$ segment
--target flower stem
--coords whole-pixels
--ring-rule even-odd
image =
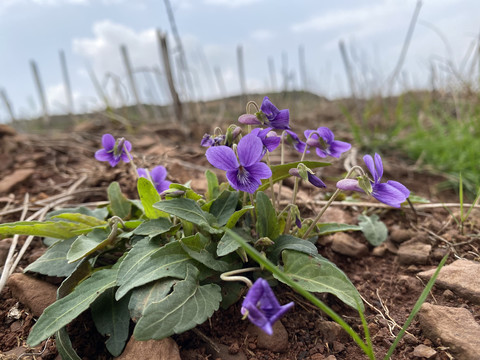
[[[283,180],[280,180],[279,182],[279,186],[277,198],[276,210],[278,211],[280,207],[281,192],[282,188]],[[281,157],[280,164],[283,165],[284,163],[284,143],[285,131],[282,132],[281,141]]]
[[[273,186],[274,185],[273,178],[273,172],[272,175],[269,179],[270,187],[271,188],[272,204],[274,204],[274,206],[276,202],[275,199],[275,194]],[[266,160],[267,164],[271,170],[271,163],[269,157],[268,151],[267,150],[266,156]]]
[[[246,268],[238,269],[222,273],[219,277],[224,281],[241,281],[245,283],[249,288],[253,286],[251,280],[243,276],[234,276],[237,274],[243,273],[251,271],[261,270],[261,268],[259,267],[249,267],[251,268]]]

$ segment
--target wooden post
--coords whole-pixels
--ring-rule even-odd
[[[275,73],[274,59],[271,57],[269,57],[267,61],[268,61],[268,65],[270,77],[271,89],[273,92],[278,91],[277,85],[276,72]]]
[[[126,45],[121,45],[120,49],[121,51],[122,57],[125,67],[130,88],[135,100],[137,108],[141,117],[145,120],[149,119],[148,113],[145,108],[141,102],[138,92],[130,60],[128,55],[128,51]]]
[[[300,79],[303,92],[304,91],[308,91],[308,81],[306,68],[305,51],[304,46],[300,44],[299,49],[299,67]]]
[[[243,53],[243,49],[242,45],[238,45],[237,48],[237,59],[239,78],[240,84],[240,88],[242,97],[245,97],[247,93],[246,86],[245,74],[244,65]]]
[[[352,99],[356,99],[356,94],[355,83],[352,68],[346,51],[345,44],[342,39],[339,42],[339,46],[342,58],[346,72],[351,92]]]
[[[223,77],[222,72],[220,67],[215,67],[214,70],[218,87],[222,98],[225,98],[226,96],[226,89]]]
[[[163,62],[164,68],[166,74],[171,96],[172,98],[174,108],[175,116],[177,120],[183,127],[184,123],[182,105],[174,84],[169,55],[166,35],[161,33],[160,30],[157,30],[157,38],[159,45],[160,56]]]
[[[48,125],[50,122],[50,118],[49,118],[47,101],[44,90],[41,80],[38,68],[36,63],[33,59],[30,62],[32,73],[37,90],[40,101],[42,106],[43,112],[43,117],[45,125]]]
[[[288,56],[286,52],[282,52],[282,66],[283,86],[283,91],[286,93],[288,90],[289,77],[288,68]]]
[[[60,50],[59,54],[62,72],[62,75],[64,83],[64,88],[67,102],[68,110],[69,115],[72,115],[74,111],[74,105],[73,98],[70,81],[68,71],[65,55],[63,50]]]
[[[107,110],[111,108],[108,98],[105,93],[96,76],[95,73],[89,64],[86,64],[87,71],[94,87],[98,97],[103,101]]]
[[[15,123],[16,121],[16,119],[14,115],[12,107],[9,101],[5,90],[4,89],[0,89],[0,97],[1,97],[6,109],[9,114],[11,123]]]

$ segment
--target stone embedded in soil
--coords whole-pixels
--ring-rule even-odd
[[[273,333],[271,336],[267,334],[259,328],[254,325],[250,325],[247,330],[250,334],[257,337],[257,347],[263,349],[269,350],[275,352],[285,352],[288,347],[288,334],[286,330],[281,321],[276,321],[273,326]]]
[[[7,285],[11,291],[13,296],[19,300],[24,305],[29,308],[34,316],[39,317],[48,306],[55,302],[57,289],[54,285],[27,275],[20,273],[14,273],[8,278]]]
[[[398,250],[397,256],[400,263],[406,265],[414,264],[418,264],[422,265],[427,263],[432,247],[431,245],[419,242],[409,243],[405,243],[401,244]]]
[[[404,242],[412,238],[412,233],[410,230],[401,228],[398,226],[393,226],[389,237],[392,242],[399,244]]]
[[[217,349],[214,349],[213,346],[207,344],[207,349],[208,353],[212,355],[212,359],[231,360],[247,360],[247,358],[244,352],[240,348],[236,349],[235,350],[233,354],[232,351],[231,347],[227,346],[228,345],[220,344],[216,343],[215,346],[216,344]]]
[[[327,343],[332,343],[335,341],[345,341],[349,339],[349,335],[346,332],[339,324],[333,321],[320,321],[316,323],[316,328],[320,331],[323,337],[323,341]]]
[[[5,193],[7,192],[16,185],[24,181],[25,180],[34,173],[34,169],[27,169],[23,168],[25,169],[18,169],[13,172],[13,173],[2,178],[0,182],[0,193]]]
[[[130,360],[134,359],[151,360],[181,360],[180,354],[178,346],[174,340],[170,338],[166,338],[159,340],[138,341],[132,336],[128,342],[122,354],[114,359],[119,360]]]
[[[349,212],[345,210],[341,209],[337,207],[329,207],[322,216],[322,222],[327,223],[336,223],[351,224],[353,223],[353,219]]]
[[[437,278],[435,285],[445,289],[449,289],[455,294],[480,305],[480,264],[472,261],[459,259],[452,263],[443,267],[440,272]],[[434,273],[436,269],[432,269],[430,270],[421,272],[417,275],[424,280],[429,279]]]
[[[368,254],[368,248],[366,245],[359,242],[349,235],[342,232],[337,232],[332,237],[333,240],[331,246],[332,250],[343,255],[354,257],[362,257]]]
[[[413,351],[412,354],[413,356],[423,358],[429,359],[436,355],[437,353],[437,351],[430,347],[422,344],[416,346]]]
[[[11,239],[7,238],[9,239],[4,239],[0,241],[0,266],[4,266],[9,250],[12,239]]]
[[[439,338],[441,345],[449,347],[449,352],[453,354],[457,360],[471,360],[480,359],[478,349],[480,349],[480,326],[475,320],[470,311],[464,308],[456,308],[429,304],[424,302],[418,314],[419,322],[425,336],[436,343]]]

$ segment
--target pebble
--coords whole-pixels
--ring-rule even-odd
[[[401,244],[398,250],[397,256],[400,263],[406,265],[414,264],[418,264],[422,265],[427,263],[432,247],[431,245],[418,242],[413,243],[405,243]]]
[[[53,285],[44,281],[35,278],[31,276],[20,273],[13,273],[7,281],[7,285],[11,291],[13,296],[19,300],[24,305],[29,308],[34,316],[39,317],[47,307],[56,301],[56,294],[57,288]]]
[[[119,360],[129,360],[133,359],[152,360],[181,360],[180,354],[178,346],[174,340],[170,338],[165,338],[161,340],[135,341],[133,335],[128,342],[122,354],[114,359]]]
[[[480,264],[472,261],[459,259],[450,264],[443,267],[440,272],[435,284],[437,286],[451,291],[456,295],[480,305]],[[434,273],[436,269],[431,269],[431,270],[421,272],[417,275],[423,280],[428,280]]]
[[[236,348],[235,345],[233,350],[231,345],[229,348],[229,346],[222,344],[215,343],[217,349],[215,349],[211,346],[207,345],[207,351],[211,354],[213,359],[230,360],[247,360],[245,353],[239,348],[237,343]]]
[[[335,341],[340,341],[349,339],[349,335],[345,331],[339,324],[333,321],[319,321],[316,326],[322,335],[325,343],[331,343]]]
[[[478,351],[480,348],[480,326],[475,320],[472,314],[467,309],[428,304],[424,302],[418,314],[419,323],[425,336],[434,342],[439,339],[442,345],[449,347],[449,352],[458,360],[469,360],[480,359]]]
[[[410,230],[401,228],[398,226],[393,226],[391,230],[390,236],[390,240],[398,244],[402,243],[408,240],[412,237],[412,234]]]
[[[286,330],[281,321],[276,321],[273,326],[273,333],[271,336],[267,334],[259,328],[253,325],[250,325],[247,330],[250,334],[257,337],[257,342],[256,344],[258,348],[264,349],[276,352],[285,352],[288,347],[288,334]]]
[[[420,344],[414,348],[412,355],[416,357],[424,358],[429,359],[436,355],[437,353],[438,352],[430,347]]]
[[[356,240],[351,236],[347,234],[342,232],[338,232],[332,236],[333,240],[331,245],[331,249],[336,252],[347,256],[360,258],[368,254],[369,251],[367,246],[361,243]]]
[[[349,224],[353,223],[353,219],[349,212],[340,208],[336,207],[329,207],[322,216],[322,222],[327,223],[336,223]]]

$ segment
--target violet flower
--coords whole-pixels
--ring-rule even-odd
[[[312,173],[310,169],[309,168],[306,172],[306,179],[303,179],[311,183],[313,185],[319,188],[326,188],[326,185],[322,180]],[[299,177],[300,178],[304,178],[300,173],[298,169],[297,168],[293,168],[289,170],[289,173],[293,176]]]
[[[171,183],[170,181],[166,180],[167,172],[164,166],[156,166],[150,173],[151,179],[158,193],[162,193],[164,191],[168,189]],[[143,168],[137,168],[138,176],[143,177],[148,179],[147,169]]]
[[[265,152],[267,152],[265,151],[271,152],[276,149],[279,145],[281,141],[281,139],[274,131],[273,132],[271,127],[264,129],[258,128],[252,129],[251,134],[257,135],[261,140],[263,144]]]
[[[285,130],[285,134],[284,135],[288,143],[293,146],[295,150],[301,153],[305,152],[306,143],[300,140],[297,134],[294,132],[290,130]],[[311,152],[307,150],[306,153],[307,153]]]
[[[216,146],[222,145],[222,144],[225,140],[225,135],[221,135],[215,136],[209,134],[205,134],[202,139],[201,142],[201,146],[205,147]]]
[[[122,138],[116,140],[111,134],[104,134],[102,137],[102,143],[103,149],[98,150],[95,154],[95,158],[100,161],[108,161],[113,168],[122,160],[127,163],[130,161],[130,160],[127,154],[127,150],[130,153],[132,146],[130,142]]]
[[[289,110],[287,109],[281,110],[277,109],[266,95],[262,102],[260,109],[267,119],[266,124],[271,127],[277,129],[290,129],[289,124]]]
[[[374,161],[371,155],[365,155],[363,159],[373,178],[373,182],[369,180],[371,188],[366,191],[365,186],[360,186],[358,180],[352,179],[344,179],[337,182],[337,188],[344,190],[351,190],[361,192],[370,192],[374,198],[383,203],[400,209],[401,204],[409,197],[410,191],[405,186],[398,182],[390,180],[385,183],[379,183],[383,174],[383,166],[381,157],[376,152]]]
[[[216,168],[226,171],[226,176],[228,181],[233,188],[237,190],[253,193],[257,190],[261,183],[261,179],[269,178],[272,174],[270,168],[264,163],[260,162],[263,155],[263,144],[260,138],[254,134],[248,134],[239,141],[237,148],[238,160],[232,148],[225,146],[218,146],[210,147],[206,152],[207,160]]]
[[[304,134],[307,140],[306,143],[309,146],[316,148],[316,152],[319,157],[324,158],[328,156],[339,158],[342,153],[349,150],[352,146],[350,144],[342,141],[334,140],[334,135],[332,131],[326,127],[320,127],[316,130],[305,130]]]
[[[246,315],[251,322],[260,328],[269,335],[273,335],[273,324],[287,312],[291,308],[294,306],[294,301],[282,306],[281,306],[275,296],[267,281],[261,278],[258,278],[249,290],[242,304],[241,311],[242,315]]]

